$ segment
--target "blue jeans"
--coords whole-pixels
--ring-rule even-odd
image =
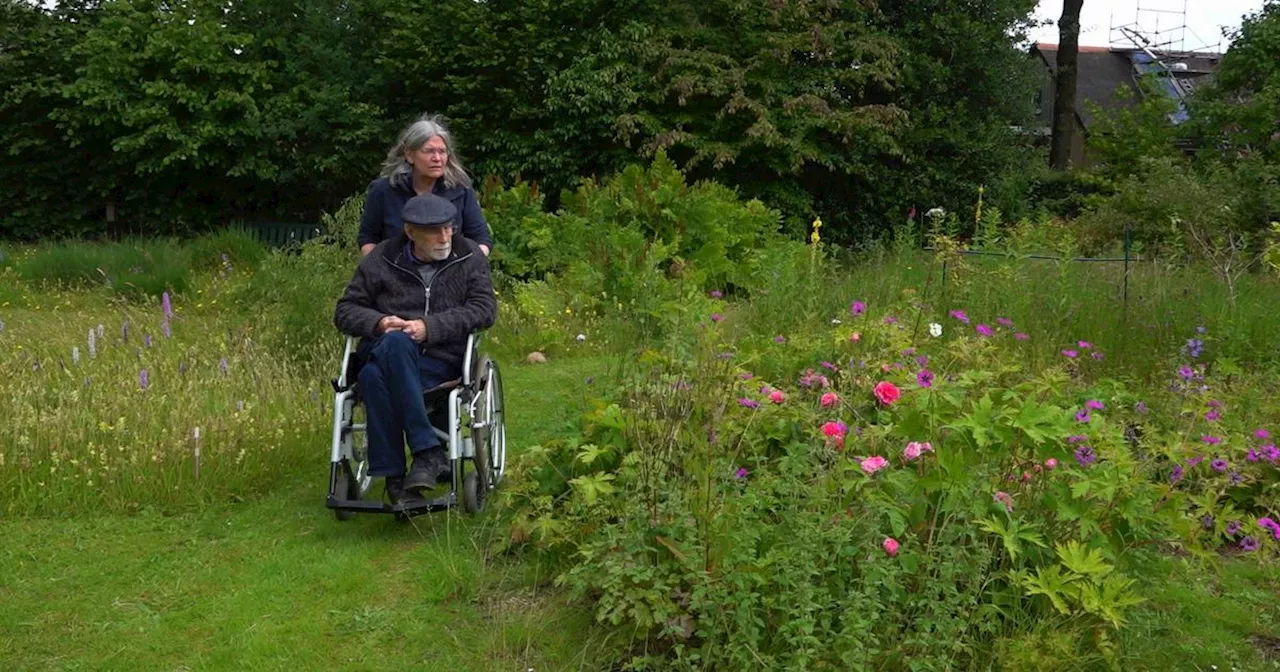
[[[423,400],[423,391],[458,377],[453,367],[442,361],[420,354],[419,345],[403,332],[391,332],[376,339],[358,376],[359,383],[366,408],[368,447],[370,475],[375,477],[400,476],[406,472],[405,441],[414,455],[440,447],[440,440],[432,429]]]

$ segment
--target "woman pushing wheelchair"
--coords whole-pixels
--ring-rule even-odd
[[[335,311],[334,323],[341,332],[364,339],[360,348],[364,360],[357,381],[366,407],[369,477],[385,477],[385,491],[392,504],[407,507],[426,503],[421,493],[434,487],[450,468],[450,461],[428,417],[423,391],[455,384],[462,374],[469,335],[494,324],[497,306],[486,255],[476,242],[455,234],[459,211],[448,199],[427,192],[408,199],[400,214],[403,224],[399,233],[379,243],[362,258]],[[412,465],[406,470],[405,444],[412,455]]]

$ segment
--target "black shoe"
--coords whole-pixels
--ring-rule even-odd
[[[447,456],[442,448],[433,448],[414,455],[413,464],[404,482],[404,489],[409,490],[428,490],[436,487],[442,474],[447,473],[449,466]]]
[[[385,478],[385,492],[388,499],[393,506],[401,506],[405,508],[411,508],[417,506],[425,505],[426,501],[414,492],[406,489],[404,485],[406,477],[400,476]]]

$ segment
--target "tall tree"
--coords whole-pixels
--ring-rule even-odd
[[[1064,0],[1062,14],[1059,20],[1059,42],[1057,54],[1050,161],[1050,166],[1061,171],[1070,168],[1072,142],[1077,131],[1075,102],[1077,89],[1079,28],[1083,0]]]

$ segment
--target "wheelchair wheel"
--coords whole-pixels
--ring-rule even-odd
[[[341,500],[352,500],[351,493],[358,491],[359,486],[355,477],[350,468],[347,459],[338,462],[336,480],[333,488],[335,498]],[[350,520],[356,512],[334,508],[335,517],[340,521]]]
[[[361,429],[348,429],[344,438],[345,447],[344,456],[338,463],[336,481],[333,485],[335,498],[342,500],[361,500],[368,493],[373,480],[368,474],[367,436],[363,427],[365,417],[363,405],[353,404],[349,416],[349,425],[362,425]],[[350,520],[356,512],[338,509],[334,509],[335,517],[341,521]]]
[[[485,428],[484,437],[485,449],[485,485],[490,489],[495,488],[500,482],[505,472],[506,455],[505,408],[501,374],[498,365],[490,359],[486,358],[482,370],[485,374],[484,397],[484,412],[481,418]]]

